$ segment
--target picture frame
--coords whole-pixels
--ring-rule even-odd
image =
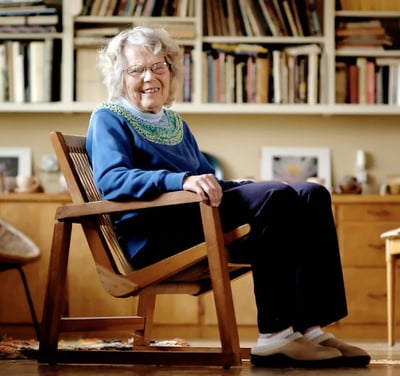
[[[261,180],[278,180],[290,183],[297,181],[303,181],[308,179],[321,182],[324,186],[330,190],[332,186],[331,177],[331,172],[330,149],[323,147],[262,147],[261,154]]]
[[[0,147],[0,171],[2,171],[5,176],[16,176],[20,175],[25,176],[32,176],[32,153],[31,148],[27,147]]]

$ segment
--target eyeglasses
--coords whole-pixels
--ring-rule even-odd
[[[143,65],[133,65],[127,68],[126,70],[127,74],[133,77],[140,77],[145,71],[150,69],[154,74],[159,75],[165,74],[170,68],[170,64],[166,62],[158,62],[153,64],[149,67],[147,67]]]

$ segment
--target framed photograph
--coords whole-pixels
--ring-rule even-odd
[[[261,153],[261,180],[278,180],[290,183],[298,181],[304,181],[308,179],[312,180],[319,181],[329,189],[331,189],[331,173],[330,152],[329,148],[297,147],[263,147]]]
[[[0,171],[2,171],[5,176],[18,176],[16,175],[31,176],[32,174],[32,161],[31,148],[25,147],[0,147]]]

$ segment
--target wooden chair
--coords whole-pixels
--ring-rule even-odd
[[[242,357],[248,355],[248,349],[240,349],[237,326],[235,317],[230,280],[250,271],[250,265],[230,263],[226,245],[248,234],[250,225],[244,225],[227,234],[222,233],[218,209],[200,201],[196,194],[183,191],[166,193],[153,200],[146,201],[115,202],[102,200],[95,186],[85,147],[86,137],[52,132],[50,137],[72,199],[72,204],[59,207],[56,212],[47,286],[44,305],[39,353],[39,363],[101,363],[219,365],[227,367],[241,364]],[[140,270],[134,270],[125,258],[116,237],[108,214],[133,210],[140,210],[167,205],[178,205],[197,202],[200,206],[205,242]],[[213,291],[219,329],[221,346],[216,348],[192,347],[174,348],[167,351],[150,345],[156,294],[180,293],[198,295],[209,290]],[[72,223],[79,223],[82,227],[95,262],[98,275],[105,290],[113,296],[123,298],[138,296],[137,316],[105,318],[97,317],[88,318],[62,317],[65,295],[66,276]],[[135,332],[133,351],[70,351],[58,349],[59,333],[63,331],[94,329],[102,330],[121,325]]]
[[[400,258],[400,227],[381,234],[381,238],[385,239],[386,266],[387,294],[387,314],[388,336],[388,344],[392,347],[395,343],[396,315],[395,305],[396,289],[396,266],[397,262]]]
[[[23,285],[37,339],[39,339],[40,335],[40,328],[35,310],[28,283],[23,267],[25,265],[29,264],[38,260],[41,255],[39,247],[27,236],[8,222],[0,218],[0,272],[15,269],[18,271]]]

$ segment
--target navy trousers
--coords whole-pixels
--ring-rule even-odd
[[[315,325],[325,326],[347,316],[347,306],[337,236],[331,206],[330,193],[322,186],[314,183],[302,182],[291,184],[270,181],[253,183],[236,187],[225,192],[219,209],[224,230],[228,230],[242,223],[250,223],[252,228],[250,236],[232,246],[232,252],[251,263],[254,285],[254,291],[258,313],[257,321],[260,333],[276,332],[290,326],[300,331]],[[143,248],[131,261],[135,267],[142,267],[203,240],[200,217],[196,206],[184,206],[173,209],[174,213],[168,209],[158,210],[149,214],[141,227],[142,231]],[[132,226],[120,226],[118,231],[122,245],[129,248],[129,236],[132,232]],[[187,218],[196,218],[194,223]]]

